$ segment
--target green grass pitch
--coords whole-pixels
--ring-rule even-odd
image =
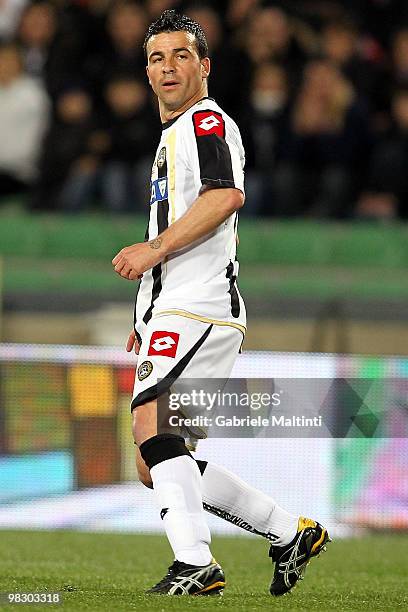
[[[214,554],[225,570],[227,586],[223,597],[189,597],[144,596],[144,589],[161,579],[171,561],[171,553],[165,537],[141,535],[92,534],[64,531],[48,532],[0,531],[0,592],[63,592],[63,606],[43,605],[39,606],[3,605],[4,610],[41,609],[59,609],[65,611],[93,610],[97,611],[156,610],[160,611],[185,610],[235,611],[266,610],[339,610],[392,611],[408,609],[408,535],[379,535],[353,540],[339,540],[329,544],[327,553],[312,561],[306,572],[305,580],[291,593],[279,599],[272,598],[268,592],[272,568],[267,552],[267,543],[259,539],[214,537],[212,547]]]

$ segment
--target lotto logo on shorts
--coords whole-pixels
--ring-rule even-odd
[[[196,136],[203,136],[212,134],[216,134],[224,139],[225,131],[225,124],[221,114],[215,112],[209,111],[201,111],[194,113],[193,118]]]
[[[156,355],[157,356],[165,356],[173,358],[176,356],[179,338],[179,334],[174,332],[160,331],[154,331],[151,337],[148,353],[148,356]]]

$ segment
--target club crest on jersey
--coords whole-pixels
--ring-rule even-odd
[[[213,134],[215,134],[223,138],[225,137],[225,123],[221,114],[214,111],[199,111],[194,113],[193,118],[194,127],[196,136],[207,136]]]
[[[157,164],[158,168],[162,168],[166,161],[166,148],[164,147],[163,146],[159,152],[157,159]]]
[[[149,361],[144,361],[138,368],[137,373],[139,381],[143,381],[146,378],[152,373],[153,369],[153,364]]]
[[[179,339],[179,334],[174,332],[160,331],[156,331],[152,333],[150,341],[148,352],[148,356],[165,356],[173,358],[176,356]]]
[[[150,203],[151,205],[156,202],[166,200],[168,199],[168,186],[167,177],[163,177],[165,178],[160,178],[155,180],[151,182],[151,198]]]

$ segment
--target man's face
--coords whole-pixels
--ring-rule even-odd
[[[148,60],[147,71],[149,81],[163,108],[168,111],[175,111],[188,107],[190,100],[192,104],[206,94],[206,78],[209,74],[210,62],[208,58],[200,60],[197,50],[194,35],[184,31],[161,33],[151,37],[147,45],[147,56]]]

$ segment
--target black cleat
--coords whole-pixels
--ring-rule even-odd
[[[209,565],[203,566],[190,565],[177,560],[170,566],[166,575],[161,581],[147,591],[146,594],[188,595],[222,595],[225,584],[225,577],[222,568],[213,558]]]
[[[298,580],[302,580],[306,568],[311,558],[318,556],[321,552],[326,550],[326,543],[331,541],[326,529],[316,521],[302,517],[299,517],[298,530],[296,536],[288,545],[279,547],[271,545],[269,555],[275,564],[273,580],[270,587],[270,593],[275,596],[281,596],[288,592],[294,587]]]

